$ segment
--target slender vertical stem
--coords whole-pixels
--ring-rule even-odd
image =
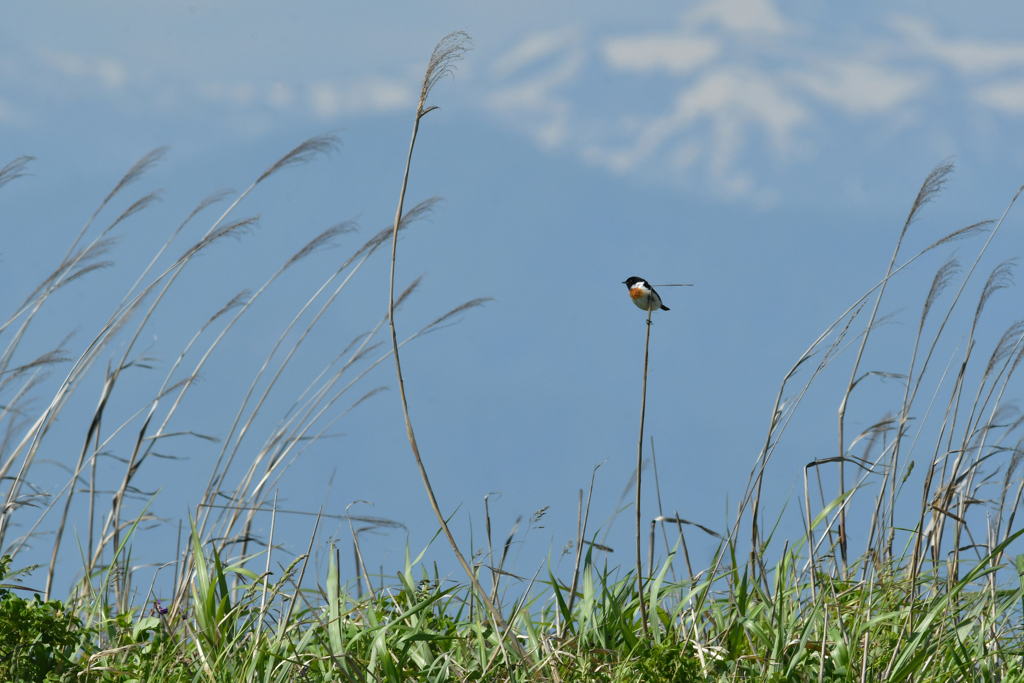
[[[693,583],[694,577],[686,543],[679,514],[675,509],[674,514],[678,530],[681,545],[684,553],[684,557],[688,573],[691,583],[691,590],[693,587]]]
[[[594,469],[592,473],[592,478],[588,494],[586,507],[583,513],[582,522],[578,535],[579,541],[576,550],[576,554],[573,572],[573,579],[569,593],[569,599],[567,611],[570,619],[573,612],[573,608],[577,590],[579,577],[579,570],[583,552],[582,546],[586,541],[587,527],[589,516],[590,505],[592,497],[594,482],[599,464]],[[582,490],[580,501],[582,502]]]
[[[578,515],[576,545],[576,556],[579,557],[579,553],[582,543],[583,502],[583,490],[580,488],[578,498]],[[555,609],[556,627],[556,633],[559,638],[563,637],[566,628],[570,625],[571,613],[571,606],[565,619],[559,622],[559,610]],[[572,603],[571,593],[575,591],[577,576],[576,570],[574,570],[574,577],[570,589],[570,606]]]
[[[272,511],[271,525],[267,549],[267,555],[264,575],[263,576],[263,588],[261,596],[259,617],[255,631],[255,636],[258,642],[262,635],[262,625],[267,609],[267,600],[269,580],[275,528],[278,497],[278,490],[274,491],[274,501]]]
[[[648,576],[654,576],[654,555],[655,533],[657,524],[657,520],[652,520],[650,524],[650,528],[648,542],[648,561],[647,565],[648,569]]]
[[[479,594],[494,622],[521,658],[525,660],[527,656],[521,645],[515,637],[508,634],[508,627],[503,617],[483,590],[471,568],[459,550],[456,542],[439,507],[420,455],[409,413],[399,353],[399,348],[394,320],[394,285],[396,265],[397,237],[401,222],[413,151],[421,118],[433,108],[424,109],[425,86],[417,111],[393,229],[388,316],[401,400],[408,438],[417,466],[432,508],[447,539],[458,561],[468,576],[474,588]]]
[[[582,526],[583,504],[583,490],[579,489],[578,510],[578,518],[577,529],[576,546],[578,550],[582,543]]]
[[[362,575],[358,548],[354,539],[353,541],[354,556],[356,577],[357,593],[357,599],[362,599]]]
[[[648,630],[643,590],[643,581],[641,543],[641,493],[642,471],[642,456],[645,410],[651,317],[653,310],[653,306],[648,309],[644,362],[642,398],[636,474],[636,498],[635,502],[636,514],[636,560],[638,589],[642,629],[645,636],[649,635]]]
[[[822,629],[822,633],[819,650],[819,660],[818,683],[823,683],[823,678],[825,658],[825,649],[828,636],[828,609],[823,596],[822,607],[824,614],[824,623]]]
[[[318,513],[307,551],[303,558],[303,562],[298,576],[298,580],[294,582],[295,589],[295,593],[282,619],[279,623],[278,639],[280,640],[285,630],[291,623],[290,618],[296,603],[301,596],[301,586],[304,575],[312,550],[321,519],[322,515],[322,506]]]
[[[662,503],[660,495],[660,489],[653,435],[648,438],[651,444],[652,458],[652,463],[655,479],[656,492],[658,507],[658,516],[664,518],[664,513],[662,507]],[[666,556],[670,555],[672,550],[668,540],[667,533],[665,529],[665,522],[663,518],[661,524],[666,551]],[[673,582],[675,582],[676,578],[674,572],[674,566],[671,564],[669,565]]]
[[[93,566],[92,558],[93,556],[95,516],[96,479],[97,465],[97,459],[99,448],[99,430],[97,430],[95,435],[94,440],[89,489],[89,507],[88,552],[86,566],[87,574],[91,574]],[[92,585],[87,582],[87,586]]]
[[[170,601],[172,608],[174,603],[174,597],[176,597],[178,586],[178,576],[179,564],[182,558],[181,549],[181,528],[182,524],[180,518],[179,520],[176,543],[176,547],[174,567],[174,574],[172,584],[172,597]],[[268,545],[268,553],[271,546]],[[91,567],[91,558],[90,560],[90,569]]]

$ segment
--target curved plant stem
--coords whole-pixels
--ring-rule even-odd
[[[394,286],[398,231],[401,222],[413,151],[421,118],[435,107],[424,108],[427,95],[439,72],[448,69],[446,61],[452,58],[449,41],[456,33],[441,41],[435,51],[427,71],[417,111],[394,224],[392,247],[389,299],[389,322],[401,399],[408,439],[433,511],[458,561],[463,567],[480,599],[486,607],[495,625],[502,635],[509,635],[508,640],[522,660],[528,659],[526,653],[516,638],[510,634],[504,619],[479,583],[473,571],[460,551],[437,502],[419,451],[409,413],[399,353],[399,348],[394,320]]]

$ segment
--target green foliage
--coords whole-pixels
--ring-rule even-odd
[[[690,683],[706,679],[700,674],[700,664],[688,647],[680,644],[661,644],[642,649],[635,662],[629,661],[621,668],[619,679],[624,681],[628,680],[673,683]]]
[[[43,601],[38,594],[27,600],[20,597],[11,590],[12,585],[0,583],[0,680],[33,682],[75,680],[79,669],[75,659],[77,653],[88,646],[92,633],[82,628],[81,620],[58,600]],[[4,556],[0,561],[0,582],[9,578],[10,556]]]
[[[50,680],[73,679],[84,667],[74,661],[76,649],[90,651],[88,681],[257,681],[267,683],[338,681],[517,681],[693,683],[736,681],[780,682],[885,680],[936,683],[951,680],[1024,681],[1021,577],[1010,586],[991,589],[992,557],[982,558],[954,585],[938,572],[914,577],[898,565],[881,566],[872,582],[801,571],[798,553],[789,550],[764,577],[743,566],[728,566],[703,581],[664,581],[669,559],[646,585],[652,636],[643,638],[635,576],[583,563],[582,590],[571,610],[561,598],[569,589],[553,577],[536,597],[502,607],[529,657],[519,661],[466,586],[444,586],[409,560],[397,579],[374,594],[355,599],[351,586],[341,585],[336,560],[329,554],[324,589],[294,591],[305,557],[298,557],[273,583],[223,563],[217,552],[198,545],[189,601],[178,614],[137,609],[95,619],[102,628],[86,629],[64,609],[61,624],[72,624],[75,641],[61,641],[59,632],[48,642],[65,645],[63,667],[52,672]],[[103,616],[109,609],[101,602],[81,611]],[[35,671],[19,674],[27,680],[48,680]],[[252,581],[229,586],[230,574]]]

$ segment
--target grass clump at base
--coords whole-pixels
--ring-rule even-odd
[[[0,560],[0,681],[52,681],[75,680],[80,671],[81,655],[89,652],[95,633],[84,627],[76,613],[58,600],[42,600],[37,592],[28,600],[15,594],[16,585],[4,582],[17,576],[10,573],[11,556],[3,556]]]
[[[434,579],[411,580],[417,568],[409,561],[397,580],[360,599],[342,589],[333,558],[322,586],[295,590],[307,558],[299,558],[272,584],[253,574],[232,589],[227,582],[241,568],[224,565],[213,548],[201,562],[207,575],[193,577],[188,599],[167,609],[158,601],[117,614],[103,599],[103,584],[92,586],[94,600],[80,599],[66,607],[57,602],[23,601],[20,609],[7,608],[18,600],[5,593],[0,634],[22,633],[20,655],[3,661],[5,680],[178,681],[558,681],[562,682],[825,681],[1022,681],[1022,583],[991,590],[989,557],[949,589],[946,574],[924,573],[911,585],[905,565],[893,570],[888,581],[835,580],[826,573],[800,573],[798,555],[792,551],[761,581],[739,567],[656,588],[649,581],[646,603],[655,607],[647,641],[643,636],[633,574],[617,577],[586,562],[580,598],[572,613],[564,611],[565,585],[555,580],[533,595],[501,606],[511,633],[498,633],[469,586],[440,587]],[[520,660],[505,640],[517,637],[528,657]],[[1014,573],[1024,569],[1024,556],[1018,556]],[[35,616],[27,621],[26,602]]]

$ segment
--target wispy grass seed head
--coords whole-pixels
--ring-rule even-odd
[[[1007,288],[1013,285],[1013,268],[1018,260],[1014,258],[1002,262],[994,268],[987,281],[984,287],[977,306],[974,320],[974,324],[976,325],[987,302],[992,295],[999,290]]]
[[[9,182],[29,174],[25,170],[27,166],[35,158],[30,156],[21,156],[9,163],[0,170],[0,189]]]
[[[456,62],[460,61],[472,46],[472,40],[465,31],[455,31],[444,37],[436,46],[429,61],[422,85],[418,111],[418,118],[432,110],[433,107],[424,109],[425,104],[433,87],[446,75],[453,75]]]
[[[950,158],[945,160],[935,167],[926,178],[916,197],[904,226],[903,233],[914,222],[920,210],[940,193],[949,176],[954,170],[955,166]]]
[[[919,328],[923,328],[926,319],[933,305],[941,293],[950,283],[955,276],[962,270],[958,259],[954,256],[950,256],[937,271],[934,278],[925,302],[922,312]]]
[[[104,200],[100,208],[106,205],[115,196],[121,191],[136,181],[159,161],[160,161],[170,148],[166,146],[162,146],[150,152],[142,157],[122,178],[115,187]]]
[[[334,240],[337,236],[357,231],[357,224],[353,221],[345,221],[329,228],[321,233],[308,243],[287,262],[284,267],[286,269],[315,251],[322,248],[330,248],[336,246]]]
[[[245,289],[236,295],[223,307],[211,317],[207,324],[211,324],[220,317],[234,309],[245,305],[249,300],[252,294],[251,289]]]
[[[259,215],[236,221],[218,228],[204,237],[180,257],[179,261],[184,261],[218,240],[228,237],[239,239],[244,235],[249,233],[252,229],[258,225]]]
[[[333,134],[324,134],[306,140],[275,163],[256,180],[255,184],[258,184],[275,173],[289,166],[306,163],[320,154],[328,154],[336,150],[341,145],[340,140]]]

